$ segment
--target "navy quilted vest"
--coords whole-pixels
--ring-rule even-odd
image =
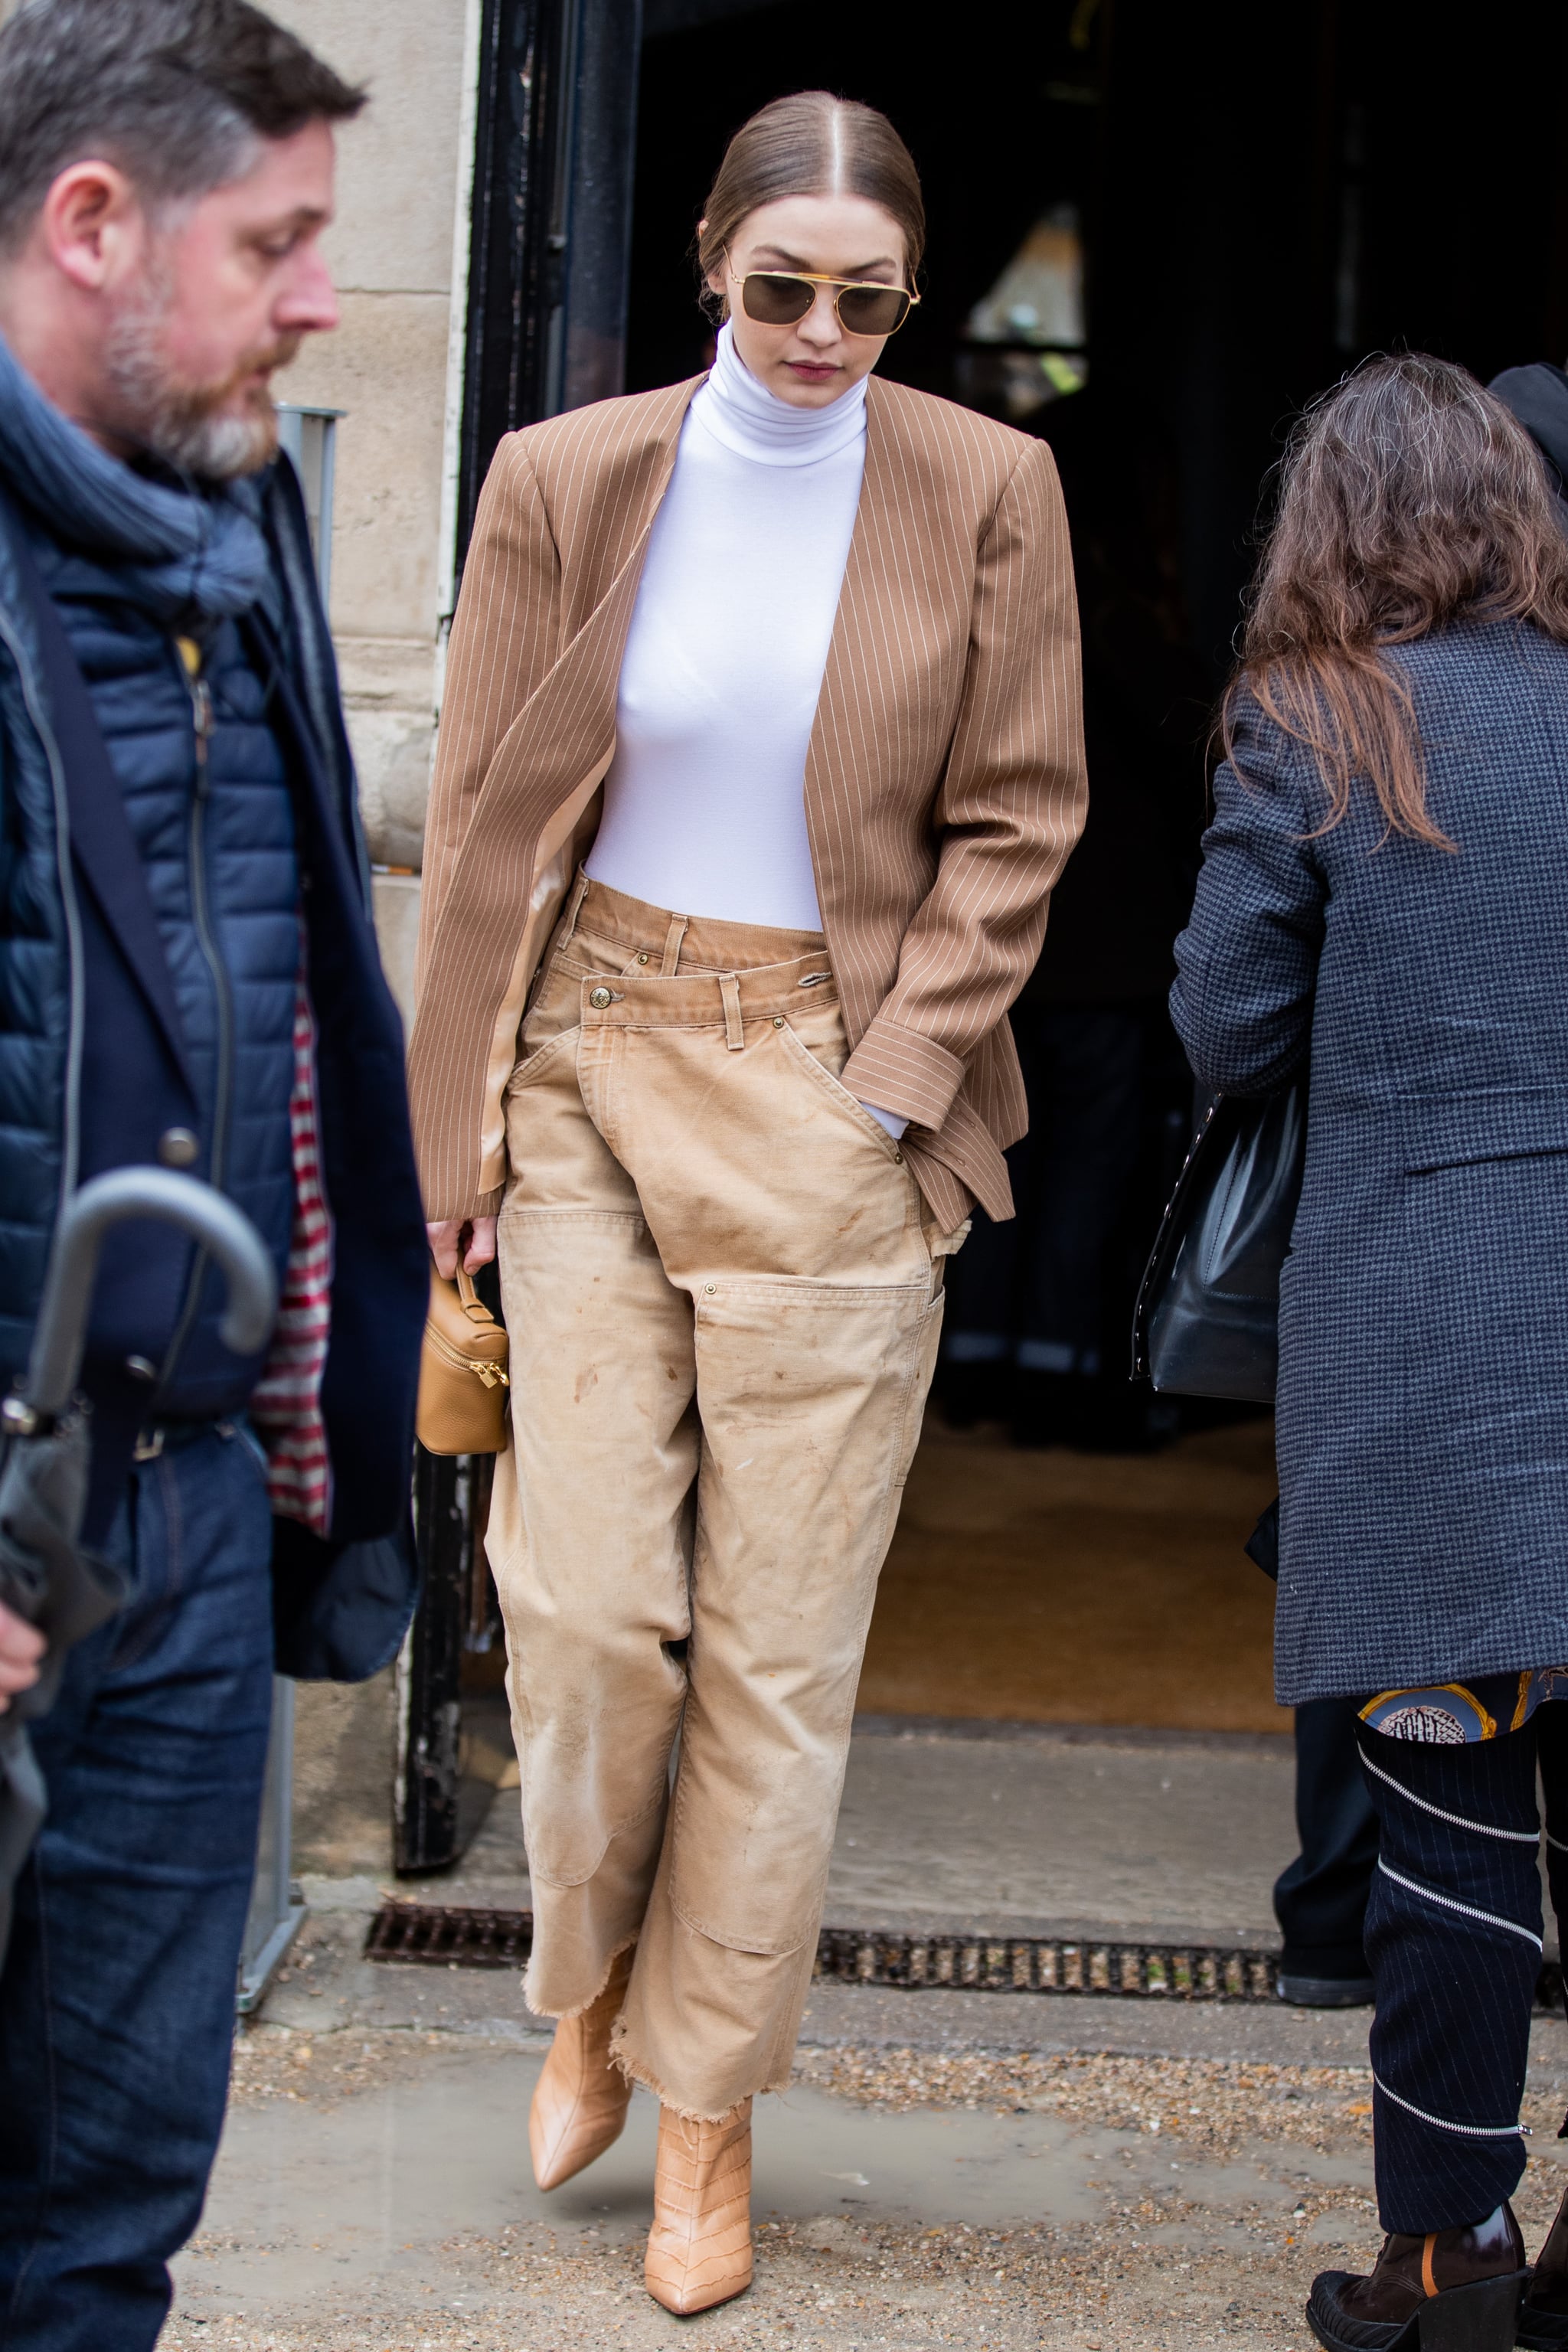
[[[86,679],[142,859],[176,998],[185,1055],[197,1099],[199,1153],[189,1172],[216,1184],[254,1221],[283,1274],[294,1207],[288,1106],[293,1077],[293,1028],[300,942],[293,800],[282,750],[268,719],[267,689],[232,619],[208,627],[199,688],[193,688],[173,636],[119,592],[110,569],[38,535],[34,543],[40,569]],[[223,1348],[216,1333],[222,1290],[216,1276],[197,1279],[193,1253],[183,1243],[169,1253],[163,1292],[145,1330],[129,1334],[146,1363],[147,1402],[162,1414],[207,1414],[237,1408],[253,1376]],[[87,1083],[82,1096],[82,1176],[123,1160],[124,1139],[100,1130],[94,1108],[104,1091]]]

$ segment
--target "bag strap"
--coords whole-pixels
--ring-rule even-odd
[[[88,887],[125,962],[143,993],[187,1086],[192,1085],[173,981],[142,866],[126,809],[124,790],[112,766],[83,673],[37,562],[23,520],[7,488],[0,482],[0,529],[37,641],[54,737],[63,772],[69,838],[74,865]]]
[[[1192,1140],[1147,1259],[1135,1304],[1131,1337],[1131,1378],[1135,1381],[1149,1377],[1149,1328],[1154,1307],[1166,1285],[1175,1253],[1190,1223],[1193,1205],[1212,1160],[1228,1139],[1235,1124],[1231,1097],[1212,1096]]]

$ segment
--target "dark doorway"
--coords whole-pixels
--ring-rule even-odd
[[[1211,669],[1224,669],[1263,483],[1289,415],[1364,352],[1404,343],[1458,359],[1485,379],[1507,364],[1568,352],[1568,129],[1559,100],[1568,59],[1568,15],[1547,0],[1531,0],[1440,38],[1431,15],[1386,0],[1173,8],[1161,0],[975,0],[965,8],[910,10],[889,0],[791,0],[725,9],[722,0],[647,0],[639,102],[627,353],[628,390],[674,381],[703,365],[706,328],[694,304],[689,250],[700,204],[727,136],[757,105],[787,89],[823,86],[883,107],[909,141],[923,176],[931,226],[924,304],[886,354],[885,372],[931,391],[963,399],[964,322],[1036,223],[1061,204],[1077,209],[1085,245],[1090,378],[1128,420],[1158,422],[1178,456],[1185,599]]]
[[[1123,1392],[1125,1307],[1191,1108],[1190,1086],[1161,1007],[1203,825],[1209,711],[1224,677],[1282,435],[1300,407],[1370,350],[1431,348],[1488,377],[1508,363],[1568,352],[1568,138],[1558,102],[1568,37],[1563,12],[1535,0],[1454,42],[1434,40],[1430,19],[1387,1],[1172,9],[1163,0],[973,0],[970,7],[911,12],[887,0],[646,0],[627,334],[627,389],[671,383],[707,363],[710,331],[694,302],[692,230],[726,138],[756,107],[786,89],[822,86],[882,107],[907,138],[923,178],[930,224],[921,305],[882,359],[883,373],[999,415],[1053,443],[1068,498],[1085,634],[1090,750],[1090,828],[1059,892],[1044,965],[1014,1018],[1021,1042],[1039,1032],[1038,1063],[1143,1023],[1142,1103],[1124,1111],[1125,1193],[1103,1239],[1102,1324],[1078,1353]],[[1271,1480],[1268,1432],[1189,1427],[1159,1471],[1042,1448],[1031,1475],[980,1412],[956,1449],[936,1424],[912,1485],[872,1639],[863,1704],[895,1711],[1011,1713],[1032,1679],[1054,1684],[1047,1709],[1091,1719],[1277,1724],[1268,1690],[1268,1592],[1238,1549]],[[979,1232],[952,1270],[949,1332],[990,1250],[993,1288],[1027,1275]],[[1039,277],[1077,241],[1082,321],[1047,318]],[[1070,1118],[1063,1099],[1031,1104],[1037,1136]],[[1194,1643],[1212,1669],[1200,1685],[1173,1663]],[[1012,1333],[1015,1363],[1061,1351]],[[1019,1159],[1019,1202],[1037,1176]]]
[[[1068,490],[1087,643],[1130,591],[1171,651],[1156,762],[1103,733],[1090,758],[1098,813],[1060,894],[1054,932],[1104,933],[1099,910],[1069,898],[1141,866],[1142,920],[1163,933],[1139,980],[1151,1023],[1202,823],[1207,710],[1224,676],[1282,433],[1299,407],[1370,350],[1430,348],[1488,377],[1510,363],[1568,357],[1568,10],[1535,0],[1439,31],[1430,13],[1384,0],[1173,7],[1168,0],[990,0],[917,9],[881,0],[483,0],[460,539],[500,434],[620,387],[638,391],[696,373],[709,355],[689,258],[699,209],[728,136],[759,104],[786,90],[822,86],[884,108],[909,141],[924,180],[931,229],[921,306],[885,355],[884,373],[1002,415],[1053,441]],[[1215,1429],[1184,1437],[1179,1457],[1097,1485],[1058,1446],[1042,1486],[985,1434],[917,1470],[868,1660],[867,1704],[893,1710],[1013,1713],[1032,1679],[1023,1632],[1052,1663],[1056,1711],[1109,1722],[1158,1704],[1162,1720],[1268,1726],[1268,1590],[1231,1548],[1270,1483],[1267,1433]],[[475,1574],[477,1520],[468,1465],[425,1465],[420,1528],[430,1583],[405,1675],[402,1860],[417,1868],[447,1860],[458,1843],[456,1734],[459,1695],[500,1658],[492,1611]],[[1143,1109],[1137,1171],[1111,1236],[1105,1316],[1110,1348],[1184,1118],[1182,1066],[1162,1047]],[[1079,322],[1007,298],[1009,264],[1031,255],[1035,268],[1078,270]],[[1125,719],[1128,678],[1103,675],[1101,703]],[[1039,1562],[1057,1559],[1062,1606],[1042,1592]],[[1115,837],[1109,778],[1130,780]],[[944,1702],[931,1676],[939,1664],[963,1690]],[[1215,1615],[1174,1604],[1208,1591]]]

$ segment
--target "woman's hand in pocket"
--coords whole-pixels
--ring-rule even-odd
[[[447,1281],[456,1277],[459,1247],[467,1238],[467,1246],[463,1260],[465,1270],[471,1274],[495,1258],[498,1217],[491,1215],[468,1219],[449,1219],[426,1225],[431,1252],[438,1273]]]

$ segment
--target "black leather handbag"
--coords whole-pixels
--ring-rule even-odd
[[[1279,1286],[1301,1188],[1305,1155],[1307,1097],[1304,1079],[1264,1099],[1220,1096],[1212,1102],[1198,1129],[1159,1230],[1141,1286],[1133,1326],[1133,1378],[1148,1377],[1155,1390],[1268,1404],[1274,1401],[1277,1381]]]

